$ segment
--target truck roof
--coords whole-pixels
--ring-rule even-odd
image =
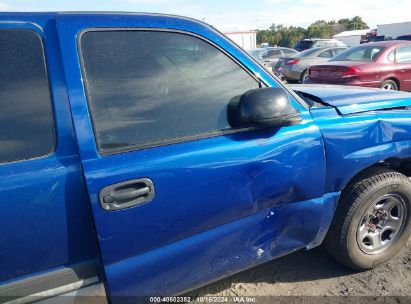
[[[204,24],[204,22],[193,18],[183,16],[168,14],[157,13],[139,12],[117,11],[50,11],[48,12],[0,12],[0,16],[9,18],[12,17],[43,17],[54,18],[60,15],[68,15],[80,17],[86,17],[92,15],[111,16],[120,16],[122,15],[126,17],[134,16],[157,17],[163,17],[175,19],[185,20],[189,20],[195,22]]]
[[[152,13],[142,12],[107,11],[56,11],[54,12],[0,12],[0,22],[24,21],[37,23],[44,26],[47,21],[56,19],[60,16],[68,16],[72,19],[83,20],[93,17],[99,16],[103,19],[109,19],[121,17],[130,18],[136,17],[137,18],[147,18],[171,20],[184,22],[188,24],[196,24],[215,29],[214,27],[202,21],[193,18],[169,14]]]

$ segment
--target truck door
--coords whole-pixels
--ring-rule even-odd
[[[323,211],[324,171],[324,154],[321,136],[308,111],[290,95],[294,106],[301,111],[303,122],[291,127],[263,129],[234,129],[229,126],[227,118],[227,104],[245,92],[259,86],[259,81],[268,86],[279,86],[277,82],[246,54],[210,27],[193,21],[175,17],[132,15],[126,17],[90,15],[82,18],[67,14],[59,17],[58,26],[70,101],[81,160],[87,185],[104,267],[109,295],[114,302],[121,296],[147,296],[177,294],[266,261],[274,257],[306,246],[314,240],[320,228]]]
[[[37,25],[25,14],[3,14],[0,18],[0,211],[0,302],[23,302],[34,298],[38,300],[58,294],[65,290],[98,282],[97,272],[95,260],[98,255],[89,212],[87,191],[85,191],[66,92],[60,88],[64,80],[64,76],[59,64],[57,35],[53,29],[43,26],[42,19]]]

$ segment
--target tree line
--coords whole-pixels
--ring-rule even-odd
[[[369,27],[359,15],[354,17],[341,19],[337,21],[333,20],[329,21],[321,20],[316,21],[306,28],[273,24],[267,30],[257,30],[257,44],[265,43],[269,43],[270,46],[294,47],[299,40],[309,38],[329,38],[343,31],[354,30],[368,29]]]

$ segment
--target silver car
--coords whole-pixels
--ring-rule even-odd
[[[274,70],[276,74],[281,76],[289,82],[303,82],[307,75],[307,69],[312,65],[320,64],[327,61],[343,50],[347,49],[347,47],[329,47],[327,48],[320,48],[310,49],[302,52],[290,57],[286,58],[281,58],[277,63]]]
[[[264,48],[260,48],[250,51],[250,53],[253,57],[259,61],[271,71],[273,71],[273,69],[276,65],[279,59],[283,57],[290,57],[298,54],[299,53],[295,50],[289,48],[281,47],[268,47]]]

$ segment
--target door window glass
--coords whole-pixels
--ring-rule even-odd
[[[55,143],[52,108],[42,42],[37,34],[29,30],[3,29],[0,32],[0,159],[0,163],[26,159],[47,155],[53,151]]]
[[[237,63],[220,50],[202,39],[182,33],[153,31],[92,31],[82,34],[81,45],[89,101],[97,143],[100,150],[107,151],[118,148],[122,149],[134,146],[143,147],[156,145],[159,141],[172,140],[229,129],[227,114],[227,107],[230,101],[237,99],[248,90],[258,88],[258,82]]]

